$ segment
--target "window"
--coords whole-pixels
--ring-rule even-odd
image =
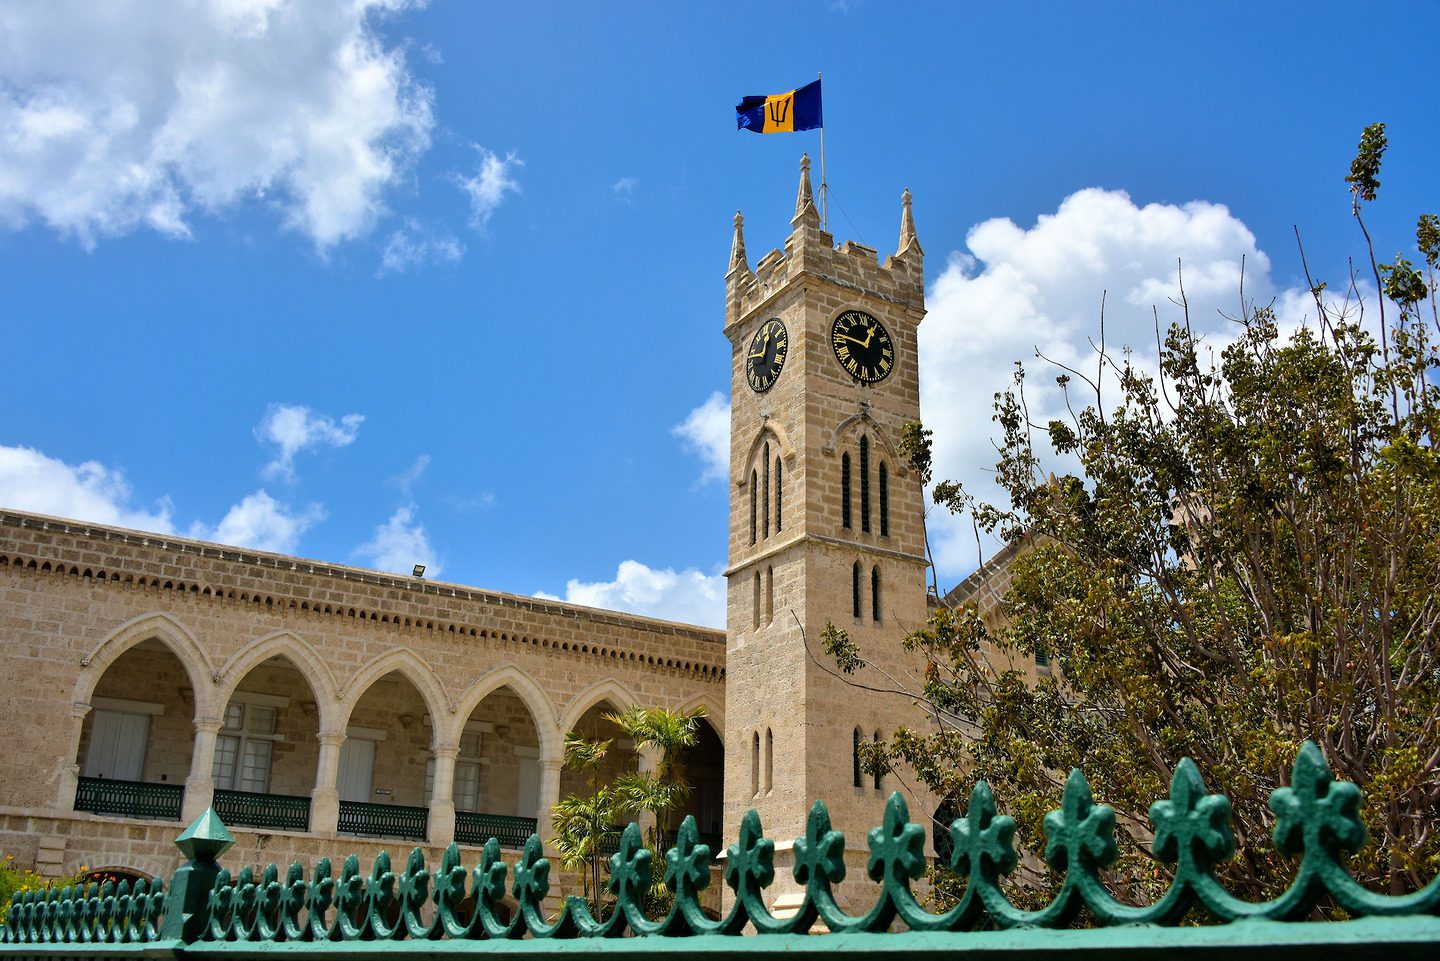
[[[468,727],[460,737],[459,751],[455,763],[452,797],[456,811],[476,812],[480,811],[481,762],[481,730]],[[435,759],[431,757],[427,762],[425,790],[427,798],[434,798]]]
[[[878,467],[879,518],[880,536],[889,537],[888,510],[888,473],[886,464],[883,460]]]
[[[1038,667],[1042,667],[1049,668],[1050,660],[1048,649],[1043,646],[1037,646],[1035,650],[1035,662]]]
[[[877,765],[873,777],[873,785],[876,790],[882,790],[882,785],[883,775],[880,767]],[[874,732],[873,741],[878,746],[881,740],[880,731]]]
[[[750,480],[750,542],[753,546],[757,541],[757,514],[758,478],[755,471],[752,471],[752,476]]]
[[[861,517],[861,530],[868,534],[871,530],[870,490],[869,481],[869,448],[868,437],[862,435],[859,446],[860,456],[859,471],[860,475]]]
[[[852,733],[852,749],[853,783],[855,787],[863,787],[863,781],[860,749],[864,737],[857,726]]]
[[[764,445],[762,458],[763,468],[763,507],[762,511],[763,519],[762,531],[764,537],[768,538],[770,534],[770,482],[771,476],[770,471],[769,446],[768,442]]]
[[[880,575],[878,566],[873,566],[871,572],[870,580],[872,615],[872,620],[878,623],[881,619],[881,606]]]
[[[761,573],[756,569],[753,578],[752,619],[752,628],[758,629],[761,622]]]
[[[216,788],[257,793],[267,793],[274,741],[280,740],[277,734],[278,706],[237,698],[226,706],[221,732],[217,735],[212,774]]]
[[[847,529],[852,528],[851,507],[851,467],[849,454],[847,452],[842,455],[841,472],[841,492],[842,526]]]
[[[774,465],[775,501],[775,529],[778,534],[782,529],[782,505],[783,499],[782,476],[782,460],[777,456]]]
[[[852,616],[857,619],[861,617],[861,568],[859,562],[855,562],[852,567]]]
[[[768,624],[773,622],[774,597],[774,580],[773,567],[767,567],[765,577],[765,622]]]
[[[774,747],[773,730],[766,728],[765,757],[765,790],[768,795],[773,789]]]
[[[752,796],[759,796],[760,748],[760,733],[757,731],[753,733],[752,746],[751,783]]]

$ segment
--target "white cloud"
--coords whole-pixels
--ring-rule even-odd
[[[1170,301],[1179,297],[1177,267],[1181,265],[1194,328],[1217,345],[1233,337],[1233,325],[1221,315],[1239,313],[1242,257],[1246,297],[1263,305],[1276,296],[1285,314],[1305,310],[1305,299],[1293,291],[1274,291],[1268,260],[1249,229],[1224,206],[1198,201],[1182,205],[1135,205],[1124,192],[1086,189],[1065,198],[1058,210],[1025,229],[1004,218],[977,224],[967,235],[968,253],[954,253],[927,291],[929,313],[919,330],[923,418],[935,432],[935,477],[959,479],[980,499],[1003,502],[1003,493],[993,482],[998,426],[992,420],[994,394],[1010,386],[1016,359],[1025,362],[1031,419],[1042,423],[1064,412],[1055,377],[1060,371],[1035,357],[1035,351],[1093,375],[1096,357],[1089,341],[1100,339],[1102,296],[1107,348],[1134,347],[1136,359],[1154,369],[1156,306],[1162,331],[1181,313]],[[942,578],[954,579],[976,566],[977,550],[969,523],[933,513],[929,528]],[[1077,395],[1079,404],[1091,402],[1094,397]]]
[[[0,10],[0,225],[15,229],[37,221],[90,247],[97,239],[145,227],[179,238],[189,236],[195,212],[216,212],[246,200],[265,199],[280,209],[286,226],[302,232],[321,249],[368,232],[384,207],[383,194],[427,147],[433,122],[431,91],[410,74],[400,47],[388,47],[373,26],[376,19],[422,3],[417,0],[199,0],[181,4],[136,0],[52,0],[8,5]]]
[[[412,503],[398,508],[385,523],[377,527],[372,539],[356,549],[355,554],[365,559],[377,569],[396,573],[411,574],[414,564],[425,564],[427,577],[435,577],[441,572],[442,567],[422,525],[415,521],[416,507]]]
[[[275,458],[262,469],[262,476],[294,479],[293,459],[300,452],[321,446],[344,447],[354,442],[364,418],[361,414],[344,415],[338,422],[327,415],[312,412],[307,406],[272,404],[254,432],[259,441],[276,445],[278,450]]]
[[[386,483],[397,488],[403,493],[408,495],[427,469],[431,461],[431,455],[422,453],[405,471],[388,479]]]
[[[614,198],[628,204],[632,202],[635,193],[639,186],[640,181],[636,177],[627,176],[619,179],[612,186],[612,194]]]
[[[507,193],[520,193],[520,188],[515,176],[524,164],[512,150],[503,158],[477,144],[475,148],[480,156],[480,162],[474,176],[459,178],[459,185],[469,198],[471,206],[471,222],[477,229],[485,227]]]
[[[458,239],[445,233],[432,234],[411,219],[405,225],[391,234],[383,250],[377,276],[404,272],[410,268],[430,264],[456,263],[461,260],[466,248]]]
[[[302,534],[315,524],[324,520],[327,515],[321,504],[310,504],[297,512],[276,500],[261,488],[232,506],[214,529],[198,523],[187,532],[191,537],[260,550],[288,554],[295,552]]]
[[[691,411],[684,421],[672,429],[672,433],[681,438],[687,447],[700,457],[703,467],[700,481],[723,480],[728,472],[730,453],[730,405],[721,393],[715,391],[702,405]]]
[[[654,569],[635,560],[624,560],[619,566],[613,581],[587,583],[573,578],[567,582],[565,601],[572,603],[693,624],[722,628],[725,624],[726,602],[726,581],[722,575],[707,575],[692,568],[677,573],[672,569]],[[554,599],[553,595],[537,593],[538,596]]]
[[[72,466],[30,448],[0,446],[0,505],[10,508],[122,527],[135,528],[168,534],[174,532],[169,499],[159,501],[153,510],[136,509],[130,505],[131,492],[121,471],[108,468],[93,460]]]

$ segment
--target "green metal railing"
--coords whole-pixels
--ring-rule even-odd
[[[1296,861],[1292,882],[1278,897],[1260,903],[1237,898],[1221,886],[1213,871],[1235,852],[1228,798],[1209,792],[1192,762],[1178,764],[1168,798],[1152,805],[1155,859],[1171,867],[1169,889],[1152,904],[1125,904],[1110,893],[1101,876],[1116,859],[1115,811],[1094,801],[1082,772],[1071,772],[1060,807],[1045,817],[1045,860],[1060,878],[1054,900],[1036,911],[1018,908],[1006,897],[1007,876],[1018,864],[1014,820],[997,812],[988,784],[977,783],[966,811],[945,830],[953,843],[947,866],[968,882],[958,903],[938,914],[923,908],[911,888],[928,870],[924,826],[910,822],[903,797],[891,795],[881,825],[867,833],[870,901],[864,879],[846,889],[859,914],[842,908],[833,890],[846,876],[845,841],[818,800],[789,854],[798,901],[782,916],[768,910],[767,891],[776,879],[776,848],[753,809],[742,818],[738,839],[724,853],[729,912],[716,920],[701,908],[701,893],[711,882],[711,851],[688,816],[663,859],[643,848],[638,826],[628,825],[610,862],[607,888],[614,908],[598,919],[585,899],[569,896],[558,908],[549,902],[551,865],[533,834],[515,864],[503,861],[499,840],[490,838],[472,870],[461,863],[458,844],[450,844],[433,872],[417,847],[400,868],[382,851],[367,874],[352,854],[335,874],[326,858],[309,875],[301,865],[231,871],[216,860],[234,841],[210,810],[176,840],[188,860],[169,881],[16,893],[0,935],[0,957],[161,957],[250,958],[278,954],[337,958],[438,957],[455,954],[648,956],[682,961],[760,955],[818,960],[836,953],[901,956],[921,961],[1162,961],[1206,961],[1221,952],[1239,961],[1291,961],[1302,957],[1341,961],[1434,961],[1440,949],[1440,877],[1408,896],[1367,891],[1344,865],[1367,841],[1357,786],[1335,781],[1319,750],[1307,741],[1295,762],[1290,785],[1270,793],[1276,852]],[[662,917],[646,917],[657,862],[674,900]],[[1312,920],[1323,902],[1350,920]],[[1066,931],[1080,918],[1093,927]]]
[[[85,777],[80,777],[74,805],[75,810],[105,815],[144,819],[180,820],[184,788],[179,785]]]
[[[416,840],[425,840],[428,832],[428,808],[349,801],[340,801],[337,831],[344,834]]]
[[[213,809],[223,822],[229,825],[305,832],[309,830],[310,798],[305,796],[266,794],[220,789],[214,791]]]
[[[718,832],[697,832],[697,842],[709,847],[714,857],[718,858],[723,849],[722,835]],[[677,845],[679,838],[679,830],[662,832],[661,839],[661,848],[668,849]]]
[[[503,848],[522,848],[527,840],[537,829],[537,819],[481,813],[456,811],[455,839],[458,843],[470,845],[482,845],[493,836]]]

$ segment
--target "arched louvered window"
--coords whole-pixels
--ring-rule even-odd
[[[775,507],[775,529],[778,534],[782,529],[782,518],[783,486],[782,482],[783,472],[781,459],[777,455],[774,465]]]
[[[871,522],[869,472],[869,448],[868,437],[862,435],[859,447],[860,497],[861,528],[863,532],[869,533],[871,529]]]
[[[889,537],[888,508],[888,471],[885,462],[880,462],[878,472],[879,520],[880,536]]]
[[[760,735],[758,730],[753,733],[752,748],[751,782],[752,796],[758,796],[760,787],[759,783],[760,769]]]
[[[762,489],[763,499],[763,506],[762,511],[763,521],[762,528],[764,537],[768,538],[770,534],[770,483],[771,477],[770,470],[769,447],[768,441],[764,446],[762,459],[763,469],[763,485]]]
[[[877,565],[871,568],[870,580],[871,594],[872,620],[878,623],[881,619],[881,604],[880,573]]]
[[[773,731],[768,727],[766,731],[765,756],[765,776],[764,787],[767,794],[773,790],[774,746]]]
[[[761,622],[761,574],[757,569],[753,576],[752,622],[753,628],[758,629]]]
[[[873,785],[876,790],[882,789],[882,783],[883,775],[881,772],[881,768],[877,766],[873,778]],[[874,731],[873,742],[878,745],[881,739],[880,731]]]
[[[750,497],[750,542],[753,546],[757,542],[758,478],[756,472],[752,470]]]
[[[848,529],[852,528],[851,505],[851,465],[850,456],[847,452],[842,455],[841,470],[841,494],[842,524],[844,528]]]
[[[857,619],[861,617],[861,565],[857,562],[852,565],[852,610],[853,616]]]
[[[857,727],[852,731],[852,749],[853,783],[854,787],[863,787],[863,782],[860,748],[863,740],[862,731]]]
[[[774,593],[774,578],[773,567],[767,567],[765,577],[765,624],[773,623]]]

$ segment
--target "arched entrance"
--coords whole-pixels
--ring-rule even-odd
[[[455,840],[463,844],[482,845],[493,835],[504,846],[518,848],[538,829],[541,742],[535,719],[520,696],[509,687],[501,687],[485,696],[470,714],[459,736],[452,797],[456,812]]]
[[[108,665],[88,699],[90,709],[83,720],[76,759],[80,773],[74,808],[105,816],[170,820],[180,820],[186,780],[190,773],[194,741],[195,692],[193,682],[176,654],[157,636],[132,645]]]
[[[416,685],[401,670],[387,673],[369,685],[350,714],[340,754],[336,786],[339,794],[338,832],[346,834],[421,840],[427,839],[430,789],[426,776],[430,766],[433,723],[430,709]]]
[[[697,729],[697,744],[680,750],[676,761],[678,778],[691,785],[691,793],[671,816],[671,822],[664,841],[666,847],[673,844],[676,831],[686,815],[694,815],[702,842],[710,845],[712,854],[718,856],[723,849],[722,836],[723,808],[724,754],[722,741],[708,718],[700,719]]]
[[[225,824],[277,830],[309,831],[311,798],[319,755],[317,735],[319,728],[317,694],[293,661],[287,655],[275,655],[261,662],[242,676],[227,697],[216,738],[212,776],[215,785],[213,808]]]

